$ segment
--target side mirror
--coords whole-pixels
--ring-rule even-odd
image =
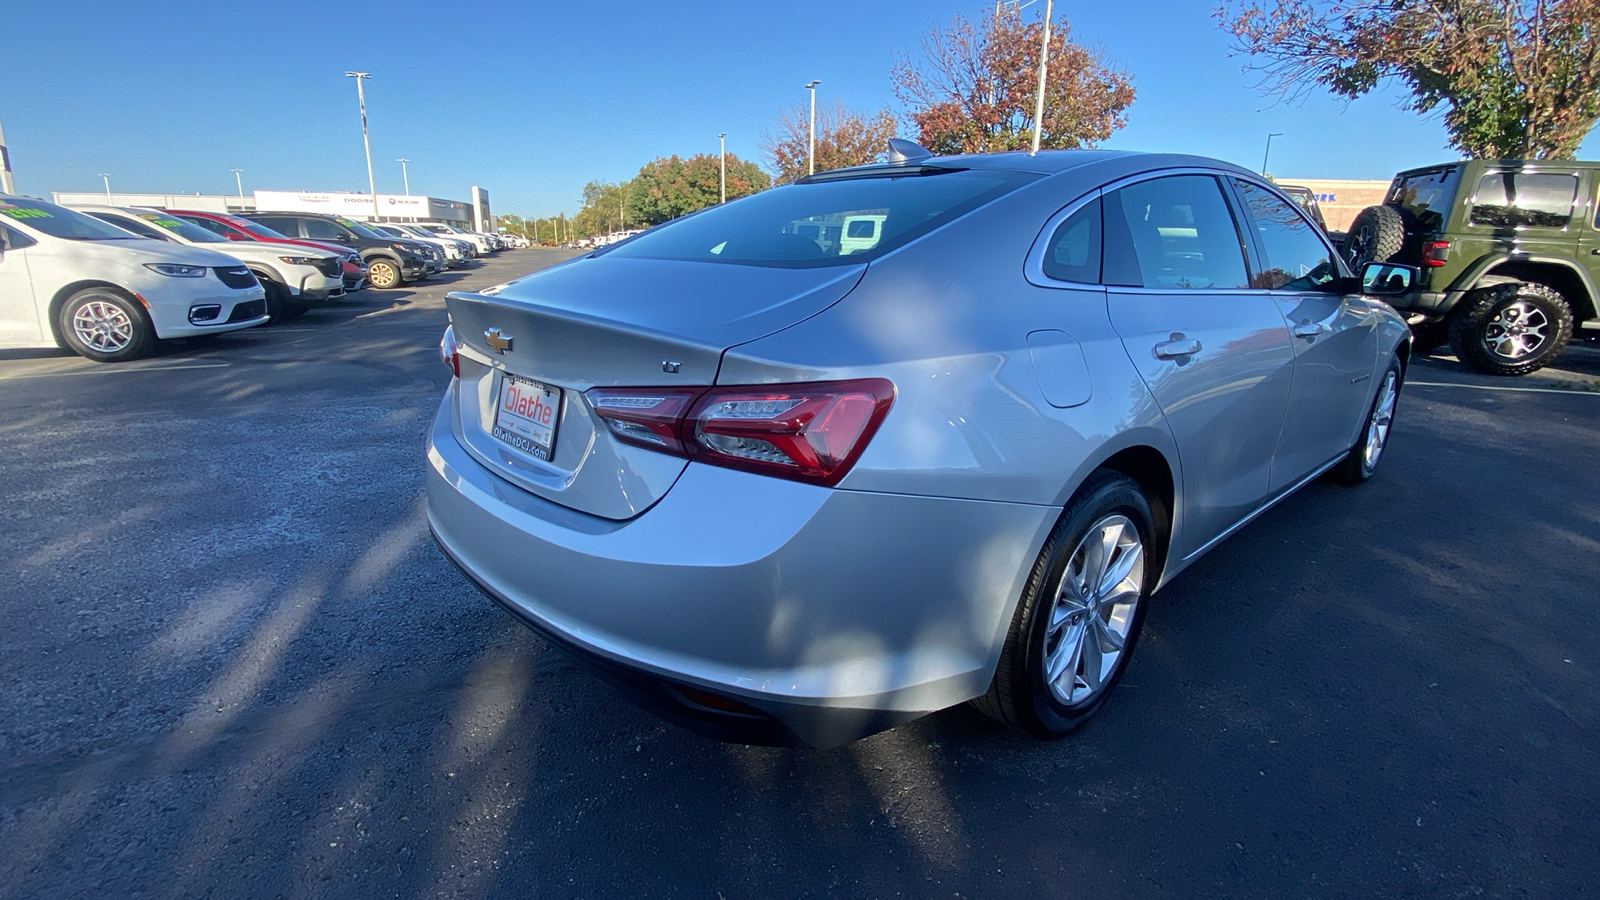
[[[1359,278],[1359,291],[1363,294],[1380,297],[1405,295],[1420,283],[1420,269],[1414,266],[1382,262],[1368,262],[1362,266]]]

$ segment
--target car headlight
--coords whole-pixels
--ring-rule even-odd
[[[280,260],[286,264],[302,266],[314,266],[319,262],[319,258],[299,256],[280,256]]]
[[[417,252],[415,248],[409,245],[398,243],[392,243],[392,248],[397,250],[414,254]]]
[[[174,277],[204,277],[207,273],[207,267],[180,264],[160,263],[145,263],[146,268],[163,275]]]

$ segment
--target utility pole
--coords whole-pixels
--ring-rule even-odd
[[[242,187],[242,169],[235,168],[230,170],[236,175],[236,185],[237,185],[241,211],[243,211],[244,197]]]
[[[15,192],[13,176],[8,153],[4,138],[3,127],[0,127],[0,194],[11,194]]]
[[[105,191],[108,205],[113,205],[111,189],[109,183],[109,175],[106,173],[98,173],[99,177],[102,177],[105,185]]]
[[[374,221],[380,218],[378,202],[376,196],[375,187],[368,132],[368,123],[364,100],[363,81],[371,77],[369,72],[346,71],[346,77],[351,77],[356,79],[362,126],[363,138],[369,181],[369,193],[372,199],[374,214]]]
[[[805,86],[810,92],[810,120],[808,144],[808,174],[814,174],[815,170],[814,160],[815,146],[815,124],[816,118],[815,87],[820,84],[820,80],[813,80]]]
[[[720,175],[720,203],[726,203],[726,183],[725,142],[726,133],[719,133],[719,153]]]
[[[1033,127],[1032,144],[1032,153],[1037,153],[1040,149],[1042,128],[1045,106],[1051,22],[1053,11],[1053,0],[1046,0],[1046,8],[1043,21],[1040,66]]]
[[[1270,150],[1273,137],[1283,136],[1283,133],[1269,133],[1266,140],[1266,144],[1261,171],[1262,176],[1266,176],[1268,169],[1268,163],[1270,156]]]

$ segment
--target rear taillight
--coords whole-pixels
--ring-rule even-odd
[[[1444,266],[1448,259],[1450,245],[1449,241],[1426,241],[1422,247],[1422,262],[1425,267],[1435,268]]]
[[[894,384],[881,378],[842,382],[674,389],[652,388],[596,388],[587,393],[591,406],[617,439],[702,462],[829,486],[837,484],[855,463],[886,415],[894,399]]]
[[[446,328],[440,341],[439,350],[441,358],[451,370],[454,377],[459,377],[460,373],[458,345],[453,330],[453,324]]]

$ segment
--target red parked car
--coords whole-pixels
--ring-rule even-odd
[[[366,287],[369,270],[361,256],[343,245],[287,237],[261,224],[230,214],[201,211],[167,209],[165,212],[209,230],[230,240],[283,243],[310,247],[340,254],[343,265],[342,275],[346,293]]]

